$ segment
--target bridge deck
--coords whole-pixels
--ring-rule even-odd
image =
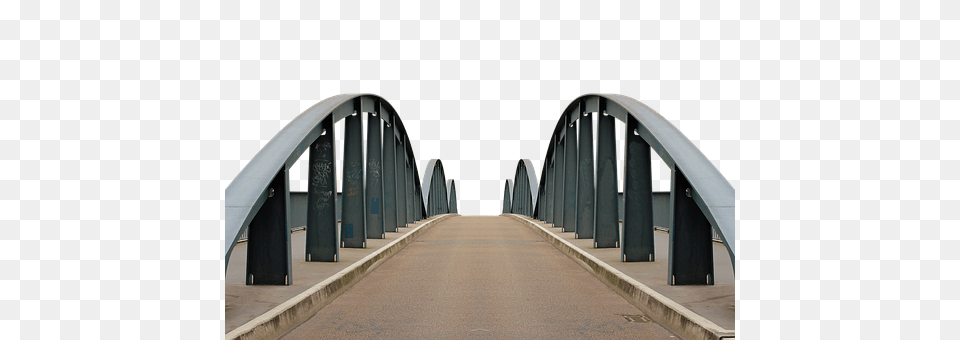
[[[484,335],[500,338],[612,338],[675,339],[671,333],[656,323],[648,322],[639,310],[517,220],[507,217],[458,216],[449,218],[432,227],[416,240],[368,275],[305,323],[287,334],[285,339],[345,338],[459,338]]]
[[[669,239],[669,233],[658,230],[654,231],[655,247],[655,262],[620,262],[621,248],[593,248],[593,239],[574,239],[574,232],[563,232],[562,228],[555,228],[550,224],[537,221],[551,232],[590,254],[607,264],[703,317],[726,329],[731,330],[735,329],[735,279],[727,249],[720,243],[714,242],[713,247],[714,253],[715,285],[670,286],[667,282],[667,270]]]
[[[230,264],[225,275],[225,332],[229,332],[303,292],[320,282],[330,277],[410,231],[423,222],[411,224],[406,228],[398,228],[397,232],[386,233],[386,239],[368,239],[368,248],[363,249],[353,248],[340,248],[340,262],[330,263],[304,261],[305,243],[305,231],[299,231],[291,234],[291,241],[294,272],[293,284],[289,286],[271,286],[245,285],[244,275],[246,266],[246,242],[237,245],[231,255]]]
[[[305,324],[291,332],[287,338],[310,337],[323,333],[340,336],[413,337],[457,337],[485,333],[499,337],[612,337],[669,338],[671,334],[654,323],[643,323],[644,318],[633,318],[632,324],[624,315],[643,314],[570,259],[517,219],[504,216],[454,216],[436,223],[400,252],[385,261]],[[307,263],[303,261],[303,232],[293,233],[292,240],[295,275],[292,286],[244,286],[245,243],[238,245],[232,256],[232,265],[226,274],[226,332],[230,331],[291,299],[417,227],[421,222],[388,234],[386,240],[370,240],[368,249],[342,249],[340,263]],[[540,223],[553,233],[678,303],[726,329],[733,329],[735,316],[733,275],[723,245],[715,245],[716,286],[670,286],[666,284],[667,233],[656,232],[657,261],[653,263],[623,263],[618,261],[619,249],[591,249],[591,239],[576,240],[571,233]]]

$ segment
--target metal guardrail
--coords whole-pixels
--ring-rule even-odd
[[[669,225],[669,208],[670,192],[656,191],[652,193],[653,205],[653,219],[655,229],[669,233],[669,227],[665,227]],[[623,192],[618,193],[619,211],[619,219],[622,224],[624,214],[623,207]],[[713,242],[724,242],[715,228],[711,228],[712,238]]]
[[[669,225],[669,206],[670,192],[652,192],[653,206],[653,215],[654,229],[669,233],[669,228],[665,226]],[[623,194],[621,191],[618,195],[618,211],[619,221],[622,225],[624,213],[623,208]],[[712,238],[713,241],[722,243],[723,240],[715,228],[711,228]],[[523,190],[523,187],[517,187],[513,191]],[[515,191],[510,197],[518,196]],[[515,211],[504,212],[521,214]],[[543,176],[540,180],[543,181]]]
[[[292,233],[306,229],[307,201],[308,192],[302,191],[290,191],[291,217],[290,223],[291,227],[291,233]],[[342,193],[338,193],[336,211],[337,220],[339,223],[341,209]],[[247,230],[245,230],[238,239],[238,243],[247,242]]]
[[[247,231],[245,230],[241,235],[238,240],[237,243],[243,243],[247,241],[248,240],[247,235]],[[301,226],[299,227],[294,227],[290,229],[291,233],[292,233],[306,229],[306,226]]]
[[[712,236],[712,241],[722,243],[723,241],[720,237],[719,233],[717,233],[715,229],[711,228]],[[653,227],[657,230],[662,231],[669,233],[669,228],[658,226]]]
[[[289,188],[288,171],[304,152],[309,152],[309,168],[305,215],[306,237],[305,260],[313,262],[338,262],[340,247],[365,247],[367,238],[384,238],[384,233],[425,218],[423,197],[418,170],[408,134],[394,108],[384,98],[371,94],[344,94],[328,98],[311,107],[294,119],[268,142],[238,174],[227,188],[225,198],[225,239],[224,258],[228,266],[232,250],[241,237],[247,238],[246,283],[252,284],[292,285],[292,264],[290,234],[293,221]],[[342,197],[337,195],[334,123],[344,120]],[[364,115],[367,120],[367,133],[364,141],[361,120]],[[362,150],[366,142],[366,158]]]
[[[559,119],[549,142],[538,188],[529,190],[538,194],[532,216],[574,233],[576,238],[593,238],[595,247],[621,247],[621,261],[630,262],[654,261],[654,205],[651,174],[651,150],[657,153],[672,171],[668,218],[670,228],[668,268],[668,283],[672,285],[699,284],[714,284],[712,239],[722,241],[731,259],[735,259],[734,191],[731,185],[695,145],[664,117],[635,99],[615,94],[587,94],[570,103]],[[618,169],[615,144],[615,119],[626,125],[624,177],[624,197],[618,202],[617,183]],[[507,197],[519,197],[515,192],[505,192],[504,211],[507,211]],[[597,139],[593,135],[593,114],[597,114]],[[622,237],[618,226],[620,210],[623,214]],[[520,161],[515,178],[523,172]],[[519,190],[507,184],[506,191]],[[532,175],[530,183],[537,183]]]

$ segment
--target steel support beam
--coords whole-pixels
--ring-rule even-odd
[[[414,223],[420,220],[421,213],[422,199],[421,190],[419,186],[415,182],[414,187],[414,197],[413,206],[414,210],[413,221]],[[419,177],[418,175],[414,177]],[[415,175],[417,174],[415,171]]]
[[[383,182],[383,224],[385,232],[396,232],[397,228],[397,218],[396,175],[397,171],[396,160],[396,149],[395,130],[393,122],[395,118],[391,114],[387,119],[384,125],[383,132],[383,148],[382,152],[383,164],[383,174],[382,178]]]
[[[309,160],[306,230],[305,262],[337,262],[339,258],[339,238],[337,233],[336,174],[334,170],[336,166],[336,158],[334,154],[335,143],[333,117],[329,116],[321,122],[322,132],[315,142],[311,144],[308,156]]]
[[[458,214],[458,210],[457,191],[456,186],[454,180],[448,180],[449,184],[448,185],[448,197],[449,201],[448,205],[449,213],[454,214]]]
[[[672,172],[671,209],[671,222],[668,273],[668,280],[670,285],[714,285],[713,250],[711,225],[693,199],[693,189],[680,169],[675,166]]]
[[[510,201],[511,205],[510,212],[527,216],[528,216],[528,208],[527,204],[528,198],[533,196],[529,195],[529,185],[528,181],[524,180],[522,176],[526,176],[526,173],[520,174],[521,170],[518,164],[518,170],[515,174],[514,187],[511,193],[512,197]]]
[[[267,189],[268,193],[267,198],[248,226],[248,234],[246,280],[246,285],[292,285],[292,265],[290,231],[288,223],[290,219],[289,202],[288,171],[285,166],[279,170]]]
[[[341,246],[345,248],[364,248],[366,243],[364,184],[364,172],[362,148],[362,123],[359,107],[353,114],[344,118],[344,131],[343,182],[343,198],[341,218]]]
[[[563,227],[564,195],[564,180],[565,176],[564,167],[564,153],[565,155],[564,141],[559,138],[557,134],[557,141],[555,145],[554,159],[555,177],[554,175],[555,188],[554,186],[553,222],[555,227]],[[563,124],[567,122],[562,118]],[[561,130],[565,128],[562,125]]]
[[[624,187],[624,208],[622,250],[622,262],[643,262],[655,260],[654,247],[651,158],[651,148],[637,132],[639,128],[639,121],[628,116],[625,144],[626,157]]]
[[[422,187],[420,183],[420,179],[422,178],[419,174],[419,170],[416,165],[415,159],[411,158],[411,163],[414,170],[413,175],[411,182],[413,183],[415,199],[413,202],[414,208],[414,212],[413,221],[416,222],[422,220],[424,207],[423,206],[423,192]],[[413,155],[412,151],[410,155]]]
[[[505,183],[503,194],[502,205],[502,213],[507,214],[512,212],[512,203],[511,201],[512,193],[510,180],[508,178]]]
[[[407,168],[405,172],[406,176],[405,182],[406,190],[406,223],[415,223],[414,215],[416,211],[413,204],[416,202],[414,182],[414,173],[416,170],[414,160],[410,151],[412,150],[409,138],[405,133],[404,138],[406,164]]]
[[[616,133],[615,126],[616,118],[607,114],[604,107],[605,102],[601,100],[601,113],[598,117],[596,178],[596,200],[594,244],[594,248],[612,248],[619,247],[619,199],[617,183]]]
[[[396,193],[397,203],[396,207],[397,215],[397,227],[406,227],[407,223],[407,215],[406,211],[407,207],[407,193],[406,189],[407,183],[407,177],[406,173],[407,169],[406,162],[406,153],[405,149],[406,145],[403,141],[404,139],[401,134],[398,138],[396,146],[396,155],[395,159],[397,172],[396,173]],[[397,133],[406,133],[398,128]]]
[[[580,116],[578,120],[579,128],[578,173],[576,221],[576,227],[575,238],[580,239],[594,238],[595,207],[594,166],[593,137],[592,113],[582,105],[580,107]]]
[[[536,201],[536,205],[535,218],[541,221],[545,221],[545,204],[546,200],[545,193],[547,180],[546,176],[548,169],[548,162],[544,162],[542,165],[539,185],[538,188],[538,197]]]
[[[554,209],[555,187],[554,179],[556,171],[555,162],[551,159],[553,155],[548,153],[544,166],[547,170],[545,186],[545,208],[546,212],[544,221],[547,223],[554,223]]]
[[[380,105],[376,102],[373,112],[368,112],[367,121],[366,174],[365,190],[366,208],[366,219],[367,237],[373,239],[382,239],[386,236],[384,230],[383,207],[382,154],[381,127],[381,117],[379,117]]]
[[[565,143],[564,188],[563,228],[564,232],[575,232],[577,223],[577,202],[578,166],[577,133],[576,120],[568,116],[568,122],[565,126],[566,132]],[[579,106],[570,115],[578,115]]]
[[[535,217],[536,204],[539,196],[539,187],[541,183],[537,181],[537,178],[533,164],[529,159],[522,159],[518,161],[514,177],[512,195],[512,213],[519,214],[530,217]]]

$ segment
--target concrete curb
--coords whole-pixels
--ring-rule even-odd
[[[226,334],[225,338],[229,340],[236,339],[244,340],[251,339],[275,339],[280,337],[309,319],[325,306],[334,300],[342,293],[384,261],[388,259],[415,239],[429,227],[455,214],[443,214],[430,219],[399,238],[393,241],[287,301],[256,318],[240,326]]]
[[[735,337],[735,330],[728,330],[721,327],[621,272],[551,232],[528,217],[514,214],[503,214],[524,222],[531,227],[563,253],[575,260],[586,269],[590,271],[598,278],[655,321],[686,340],[709,340],[730,339]]]

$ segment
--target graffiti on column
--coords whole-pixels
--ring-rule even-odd
[[[325,191],[320,193],[320,197],[317,203],[317,207],[320,208],[320,215],[322,215],[324,210],[321,209],[324,208],[329,206],[329,202],[332,196],[332,191]]]
[[[360,162],[353,162],[349,168],[351,169],[346,173],[345,178],[346,180],[351,182],[352,186],[346,189],[345,196],[356,196],[359,192],[359,185],[355,185],[361,180],[361,175],[362,171],[361,167]]]
[[[372,185],[376,185],[378,182],[380,175],[380,163],[375,161],[371,161],[370,164],[370,174],[373,181]]]
[[[326,159],[329,158],[327,152],[331,147],[330,142],[326,142],[321,145],[319,144],[314,146],[315,150],[320,151],[323,159],[318,159],[312,166],[312,170],[314,174],[311,185],[320,193],[317,201],[315,204],[320,210],[321,216],[324,212],[323,208],[330,206],[330,200],[332,197],[332,191],[320,191],[320,188],[324,188],[328,185],[332,171],[332,160]]]
[[[314,181],[314,185],[319,185],[326,186],[329,180],[329,176],[332,170],[331,161],[319,161],[314,164],[314,169],[315,174]]]

